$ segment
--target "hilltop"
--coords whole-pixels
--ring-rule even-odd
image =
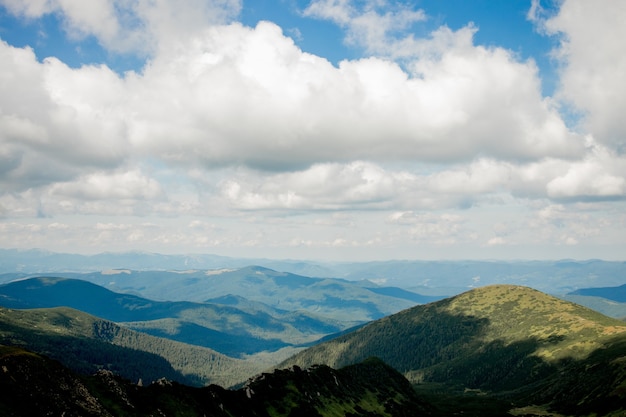
[[[310,348],[285,361],[281,366],[322,363],[336,368],[358,362],[369,356],[378,356],[424,390],[437,386],[439,391],[450,394],[471,391],[512,399],[520,404],[531,403],[545,404],[565,410],[576,403],[580,412],[586,408],[611,407],[626,403],[626,364],[623,360],[626,344],[626,323],[602,315],[594,311],[526,287],[507,285],[495,285],[475,289],[451,298],[411,308],[373,322],[355,331]]]

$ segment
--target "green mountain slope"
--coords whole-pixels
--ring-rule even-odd
[[[475,390],[546,403],[560,404],[555,399],[568,396],[574,386],[586,394],[576,398],[578,403],[593,404],[626,401],[625,359],[626,324],[588,309],[525,287],[497,285],[477,289],[434,303],[409,309],[373,322],[353,332],[305,350],[281,365],[309,366],[315,363],[321,363],[336,367],[358,362],[370,356],[377,356],[404,374],[413,382],[432,387],[435,383],[446,393]],[[611,371],[603,376],[584,372],[593,367]],[[595,391],[596,386],[608,386],[613,388]],[[545,396],[547,386],[551,387],[551,395]]]
[[[141,379],[148,382],[162,377],[194,385],[202,385],[213,383],[229,386],[237,383],[260,371],[262,365],[251,361],[243,361],[227,357],[209,349],[143,334],[73,309],[63,308],[20,310],[0,308],[0,344],[23,347],[58,360],[70,368],[82,373],[92,373],[99,369],[108,369],[134,381]]]
[[[146,387],[134,384],[102,371],[91,377],[79,377],[55,362],[20,349],[0,346],[0,388],[3,394],[0,398],[0,414],[5,416],[44,415],[84,416],[138,416],[159,415],[166,416],[248,416],[252,417],[309,416],[364,416],[415,417],[431,415],[429,407],[419,400],[407,380],[380,361],[375,360],[336,371],[327,367],[317,367],[305,370],[297,368],[260,375],[238,390],[226,390],[217,386],[192,388],[163,380]]]
[[[310,342],[347,328],[343,323],[304,312],[290,312],[276,310],[258,303],[240,309],[238,305],[207,303],[155,301],[129,294],[120,294],[86,281],[74,279],[40,277],[16,281],[0,286],[0,305],[11,308],[42,308],[68,306],[111,321],[123,323],[128,327],[157,336],[210,348],[233,357],[269,350],[274,351],[286,346]]]

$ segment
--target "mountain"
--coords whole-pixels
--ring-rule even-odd
[[[12,273],[0,278],[0,282],[16,279],[16,273],[21,273],[25,276],[66,273],[70,272],[83,273],[97,271],[121,270],[142,271],[176,271],[238,269],[251,265],[258,265],[266,268],[305,276],[325,278],[340,278],[352,281],[369,280],[381,286],[399,287],[425,294],[452,296],[474,287],[495,284],[511,284],[527,286],[552,294],[564,294],[580,288],[617,286],[623,284],[626,273],[626,262],[596,260],[547,260],[543,261],[509,260],[485,260],[477,261],[463,260],[439,261],[417,260],[399,260],[364,262],[317,262],[298,260],[248,259],[226,257],[206,254],[173,255],[139,252],[117,253],[105,253],[93,255],[66,254],[37,250],[0,249],[0,273]],[[169,297],[161,298],[152,294],[142,294],[147,298],[174,300]]]
[[[245,386],[237,390],[227,390],[215,385],[202,388],[192,388],[162,379],[147,386],[133,384],[106,371],[100,371],[91,377],[79,376],[54,361],[18,348],[0,346],[0,388],[3,394],[0,398],[0,410],[3,416],[46,415],[106,417],[115,416],[137,417],[150,415],[195,416],[209,415],[217,417],[238,416],[262,417],[279,416],[366,416],[415,417],[432,415],[430,408],[419,399],[406,379],[379,360],[370,360],[364,363],[338,370],[322,366],[304,370],[297,368],[264,374],[247,382]]]
[[[360,283],[337,279],[308,277],[274,270],[257,266],[249,266],[244,268],[234,269],[173,271],[144,271],[122,270],[96,272],[80,274],[60,273],[56,276],[85,280],[102,286],[113,291],[134,294],[154,300],[205,302],[220,297],[234,295],[265,304],[275,309],[286,311],[306,311],[310,313],[345,322],[347,327],[384,316],[415,305],[416,301],[409,299],[408,291],[398,290],[399,297],[387,294],[379,294],[375,284],[370,284],[373,288],[365,287]],[[424,297],[420,300],[429,301],[436,298]],[[420,297],[414,293],[411,297]]]
[[[598,412],[626,411],[626,360],[626,323],[602,315],[594,311],[526,287],[507,285],[495,285],[472,290],[451,298],[409,309],[373,322],[355,331],[312,347],[292,357],[279,366],[307,366],[318,363],[339,367],[358,362],[370,356],[377,356],[402,373],[423,392],[431,390],[451,396],[471,392],[511,401],[516,408],[537,404],[573,415],[583,415]]]
[[[27,274],[45,274],[59,272],[71,272],[82,273],[87,272],[119,269],[140,270],[177,270],[181,271],[192,270],[202,270],[226,268],[236,269],[252,265],[259,265],[269,268],[308,276],[329,277],[337,277],[331,263],[310,262],[312,261],[237,258],[208,254],[195,254],[175,255],[152,253],[139,251],[123,252],[118,253],[108,252],[91,255],[60,253],[37,249],[0,249],[0,272],[21,272]]]
[[[141,270],[146,269],[158,270],[165,269],[177,269],[181,270],[197,268],[239,267],[249,265],[249,262],[215,255],[169,255],[144,252],[106,253],[91,255],[60,253],[36,249],[25,250],[9,249],[0,249],[0,271],[12,272],[40,273],[61,272],[85,272],[118,268],[125,268]]]
[[[579,295],[569,294],[561,295],[559,297],[565,300],[570,301],[585,306],[610,317],[617,318],[626,322],[626,303],[617,302],[606,298],[600,297]]]
[[[620,286],[614,287],[582,288],[568,293],[568,295],[586,296],[599,297],[621,303],[626,303],[626,284]]]
[[[396,260],[346,264],[339,264],[334,267],[335,276],[350,280],[359,280],[366,279],[381,285],[399,287],[406,289],[426,288],[441,289],[437,294],[455,295],[475,287],[499,284],[506,284],[528,286],[550,294],[561,294],[591,286],[610,286],[623,284],[626,273],[626,262],[597,260],[547,260],[543,261],[527,260],[504,261],[500,260],[477,260],[441,261]]]
[[[0,344],[21,347],[50,357],[59,361],[79,373],[92,373],[100,369],[107,369],[134,381],[141,379],[149,381],[163,377],[183,383],[197,386],[212,383],[228,386],[238,383],[259,372],[268,365],[260,362],[239,360],[228,357],[213,350],[147,335],[68,307],[24,310],[14,310],[0,307]]]
[[[310,342],[319,338],[345,329],[348,325],[305,312],[289,312],[276,310],[258,303],[246,303],[244,310],[228,304],[156,301],[129,294],[120,294],[86,281],[74,279],[40,277],[16,281],[0,286],[0,305],[18,309],[68,306],[105,319],[121,323],[128,327],[157,336],[192,344],[211,348],[232,357],[239,357],[268,350],[274,351],[287,346]],[[242,306],[243,300],[239,299]]]
[[[586,306],[602,313],[608,316],[622,319],[626,319],[626,284],[621,286],[611,287],[581,288],[560,296],[561,298]]]

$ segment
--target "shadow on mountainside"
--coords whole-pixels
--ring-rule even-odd
[[[488,398],[506,402],[512,408],[535,404],[543,404],[554,410],[570,415],[587,415],[600,411],[599,415],[606,415],[609,411],[622,410],[626,401],[626,334],[591,340],[568,328],[555,328],[544,337],[526,337],[511,322],[463,314],[454,314],[445,310],[449,302],[444,301],[436,304],[420,306],[420,315],[410,309],[371,323],[355,331],[311,348],[282,363],[281,367],[293,365],[306,366],[321,363],[337,368],[360,362],[374,355],[403,374],[414,384],[419,392],[441,395],[447,398],[456,398],[462,407],[463,397]],[[581,347],[597,341],[603,347],[592,351],[578,350],[563,342],[571,341],[573,336]],[[538,351],[547,352],[546,357],[559,358],[547,360],[537,354]],[[576,358],[562,352],[572,352]]]
[[[287,346],[291,345],[279,339],[264,339],[250,335],[235,335],[210,329],[193,323],[183,322],[177,322],[177,326],[174,333],[158,327],[151,328],[141,323],[124,323],[131,329],[155,336],[193,345],[198,346],[206,347],[233,358],[240,358],[245,355],[253,354],[264,351],[275,351]]]
[[[135,349],[115,345],[103,340],[63,335],[52,335],[48,332],[41,332],[36,329],[26,330],[22,327],[0,322],[0,344],[21,347],[57,360],[65,366],[80,374],[91,374],[101,369],[109,370],[130,380],[136,382],[142,380],[147,383],[161,378],[165,378],[185,384],[195,386],[202,385],[202,381],[198,378],[193,376],[186,376],[175,370],[167,360],[159,355]]]

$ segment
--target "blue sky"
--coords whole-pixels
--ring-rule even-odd
[[[348,260],[388,259],[583,258],[623,259],[626,247],[626,124],[620,110],[626,105],[625,4],[619,1],[595,2],[588,0],[540,1],[434,0],[394,2],[383,0],[289,0],[244,2],[238,0],[142,1],[100,0],[84,1],[0,0],[0,246],[78,252],[142,250],[166,253],[212,253],[235,256]]]
[[[504,2],[481,0],[468,1],[464,0],[432,0],[405,2],[413,8],[427,11],[427,20],[411,26],[410,32],[426,38],[430,32],[443,25],[455,30],[473,23],[478,29],[473,42],[481,45],[506,48],[518,54],[521,59],[534,59],[542,71],[542,80],[547,84],[546,91],[549,95],[554,89],[553,80],[554,63],[550,58],[550,52],[556,43],[553,37],[542,35],[528,18],[529,0],[513,0]],[[39,59],[54,55],[70,66],[77,67],[86,64],[104,63],[118,72],[141,69],[147,57],[140,53],[111,53],[99,43],[97,38],[93,36],[70,38],[64,29],[63,16],[57,13],[46,14],[37,19],[18,17],[4,7],[0,16],[1,20],[2,39],[15,46],[29,46],[34,49]],[[237,19],[246,25],[254,27],[259,21],[266,20],[278,24],[296,43],[303,51],[324,57],[336,65],[342,60],[359,58],[367,55],[361,48],[346,45],[342,28],[333,23],[319,18],[304,16],[303,11],[307,9],[308,1],[282,0],[276,1],[258,0],[243,4]],[[543,1],[545,11],[554,12],[555,3]]]

